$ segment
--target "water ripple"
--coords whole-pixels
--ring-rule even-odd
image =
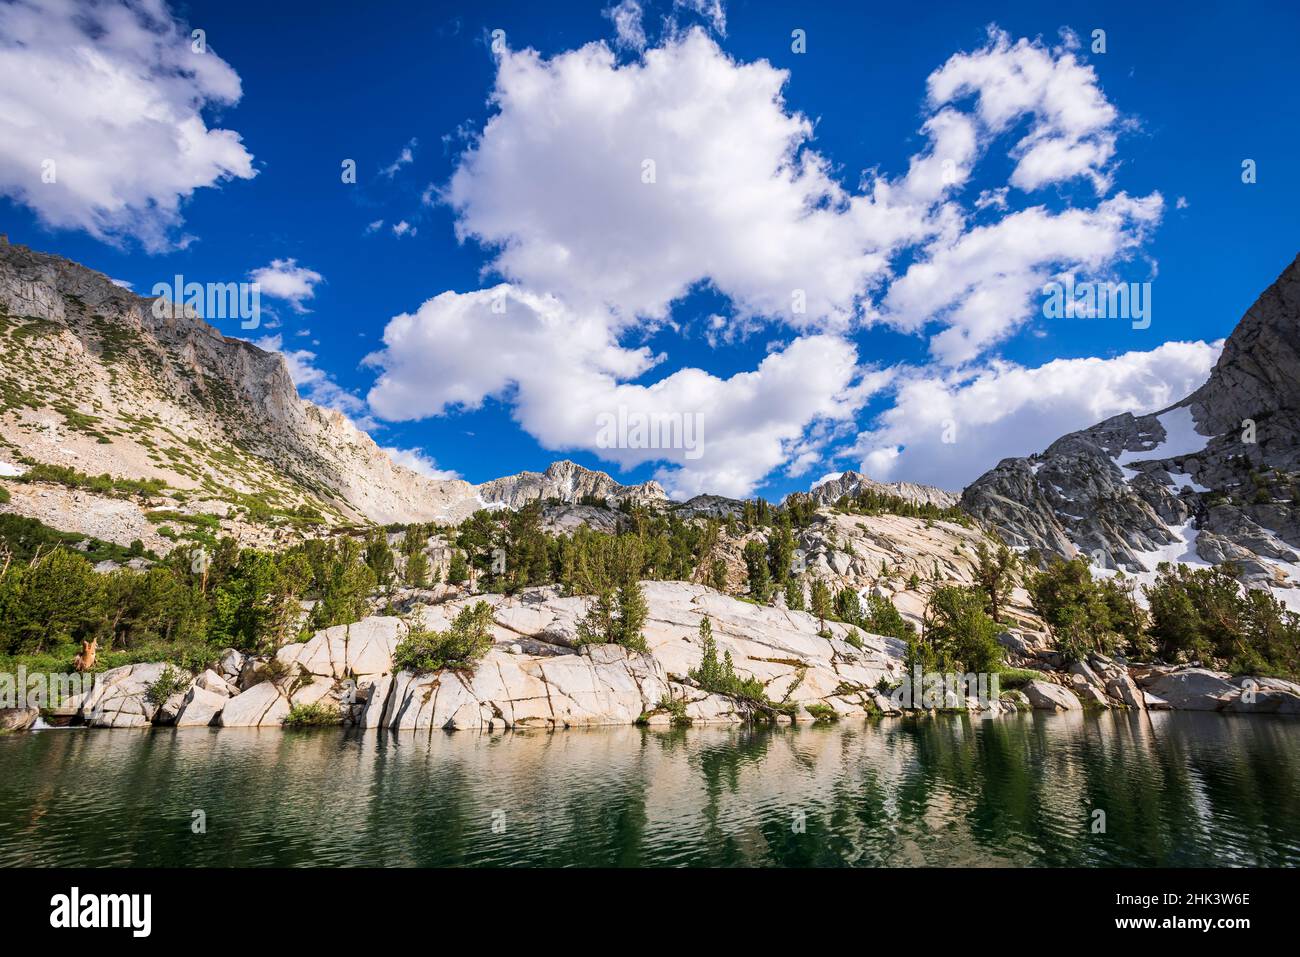
[[[1019,866],[1300,865],[1300,721],[1166,713],[1149,715],[1026,715],[994,720],[947,716],[783,729],[699,728],[667,732],[631,728],[512,734],[222,730],[54,731],[0,738],[0,865],[163,866],[449,866],[907,866],[914,865]],[[206,833],[193,832],[198,811],[205,817]]]

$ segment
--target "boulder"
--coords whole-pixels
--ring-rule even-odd
[[[1101,689],[1084,681],[1076,686],[1075,690],[1080,700],[1084,703],[1098,708],[1107,709],[1111,707],[1114,701]]]
[[[1138,686],[1144,689],[1151,686],[1165,676],[1178,671],[1178,666],[1168,665],[1135,665],[1129,668],[1130,675]]]
[[[1024,686],[1023,692],[1030,705],[1036,710],[1067,711],[1077,711],[1082,709],[1082,704],[1073,692],[1059,685],[1044,680],[1031,680]]]
[[[1077,689],[1082,686],[1089,686],[1099,691],[1104,691],[1105,684],[1094,670],[1088,663],[1081,661],[1075,661],[1069,665],[1068,673],[1081,681],[1074,681]]]
[[[209,726],[214,724],[230,699],[231,696],[208,690],[196,682],[184,696],[184,700],[175,721],[176,728]]]
[[[1274,677],[1263,677],[1241,676],[1230,679],[1232,683],[1240,687],[1246,687],[1248,683],[1253,685],[1255,689],[1282,691],[1300,696],[1300,683]]]
[[[233,684],[237,684],[244,670],[248,657],[235,649],[228,649],[223,652],[218,664],[217,669],[224,678]]]
[[[176,692],[167,698],[158,708],[154,716],[153,723],[157,725],[172,725],[175,721],[183,706],[188,692],[193,682],[189,682],[183,689]]]
[[[1224,703],[1223,711],[1235,713],[1300,715],[1300,695],[1287,690],[1260,689],[1252,694],[1246,691],[1231,697]]]
[[[40,711],[34,708],[5,708],[0,710],[0,733],[25,731],[31,728],[39,717]]]
[[[276,660],[287,666],[296,665],[304,671],[325,678],[337,680],[352,676],[372,676],[391,672],[395,649],[408,630],[405,622],[393,616],[373,616],[349,625],[340,625],[321,630],[305,642],[284,645],[277,651]]]
[[[1028,697],[1023,691],[1015,689],[1006,691],[1001,694],[1000,699],[1004,706],[1004,712],[1008,713],[1031,710],[1033,706]],[[1008,705],[1010,710],[1007,710]]]
[[[1176,710],[1220,710],[1229,699],[1239,693],[1239,689],[1219,674],[1202,668],[1184,668],[1161,676],[1153,683],[1148,686],[1151,693],[1167,702],[1170,707]]]
[[[902,710],[895,705],[889,696],[874,690],[871,694],[871,701],[874,703],[875,707],[881,714],[893,716],[902,714]]]
[[[289,702],[273,682],[266,681],[258,684],[227,700],[220,716],[221,727],[244,727],[279,726],[289,711]]]
[[[208,668],[195,681],[195,685],[205,691],[225,697],[232,697],[240,692],[238,686],[214,670]]]
[[[1106,684],[1106,693],[1111,697],[1121,702],[1127,707],[1139,710],[1144,710],[1145,706],[1142,692],[1128,675],[1122,673],[1109,679]]]
[[[1149,711],[1160,711],[1171,710],[1169,703],[1162,698],[1145,691],[1142,692],[1144,706]]]
[[[94,687],[82,702],[82,713],[86,723],[93,727],[148,727],[159,712],[160,704],[149,700],[149,690],[170,668],[188,685],[192,676],[165,663],[130,664],[100,674]]]
[[[1166,675],[1174,674],[1178,669],[1177,664],[1136,664],[1128,669],[1128,674],[1139,688],[1148,688]]]
[[[1007,629],[997,636],[998,643],[1007,650],[1023,658],[1029,658],[1034,656],[1036,650],[1021,632]]]

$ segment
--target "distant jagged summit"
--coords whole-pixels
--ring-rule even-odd
[[[1099,567],[1149,574],[1161,559],[1198,564],[1238,562],[1244,581],[1277,587],[1282,598],[1300,609],[1300,405],[1300,260],[1298,256],[1246,313],[1228,339],[1209,380],[1189,397],[1160,412],[1144,415],[1122,414],[1057,440],[1040,455],[1004,460],[966,489],[961,500],[966,509],[996,527],[1009,543],[1064,556],[1085,554]]]
[[[808,494],[819,504],[831,505],[846,495],[851,497],[865,490],[898,497],[914,504],[928,504],[940,507],[952,507],[958,504],[960,495],[936,487],[908,482],[883,483],[855,471],[850,470],[814,485]]]
[[[657,482],[651,481],[631,486],[622,485],[603,472],[588,469],[568,460],[554,462],[542,473],[527,471],[486,482],[476,487],[478,497],[485,503],[517,508],[536,500],[557,500],[567,503],[577,503],[586,500],[598,500],[611,504],[627,501],[648,502],[667,502],[669,496]]]

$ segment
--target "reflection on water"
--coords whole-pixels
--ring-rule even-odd
[[[953,716],[783,729],[696,728],[667,732],[631,728],[515,734],[231,730],[53,731],[0,738],[0,865],[166,866],[207,865],[857,865],[1253,865],[1300,865],[1300,721],[1167,713],[1091,717],[1026,715],[990,720]],[[192,834],[193,811],[206,812],[207,834]],[[1106,833],[1091,834],[1094,809],[1105,810]]]

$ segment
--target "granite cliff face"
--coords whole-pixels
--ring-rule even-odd
[[[35,464],[64,466],[86,474],[162,482],[163,490],[155,496],[112,497],[55,483],[9,484],[12,502],[4,508],[38,518],[55,527],[125,544],[139,538],[148,548],[168,549],[158,530],[188,518],[219,520],[224,531],[249,542],[274,542],[302,531],[304,515],[326,522],[456,522],[483,506],[516,507],[539,496],[571,502],[594,498],[610,501],[667,499],[657,483],[625,488],[605,474],[560,461],[543,473],[525,473],[476,486],[461,480],[434,480],[397,464],[344,415],[301,399],[281,355],[224,335],[189,309],[155,313],[154,299],[137,296],[101,274],[69,260],[0,242],[0,474],[16,474]]]
[[[1065,557],[1086,553],[1097,567],[1145,575],[1165,560],[1200,564],[1236,561],[1247,584],[1272,587],[1285,602],[1300,609],[1300,386],[1300,256],[1249,309],[1229,338],[1208,382],[1190,396],[1163,411],[1147,415],[1123,414],[1057,440],[1041,454],[1005,460],[964,490],[962,505],[995,528],[1011,544]]]

